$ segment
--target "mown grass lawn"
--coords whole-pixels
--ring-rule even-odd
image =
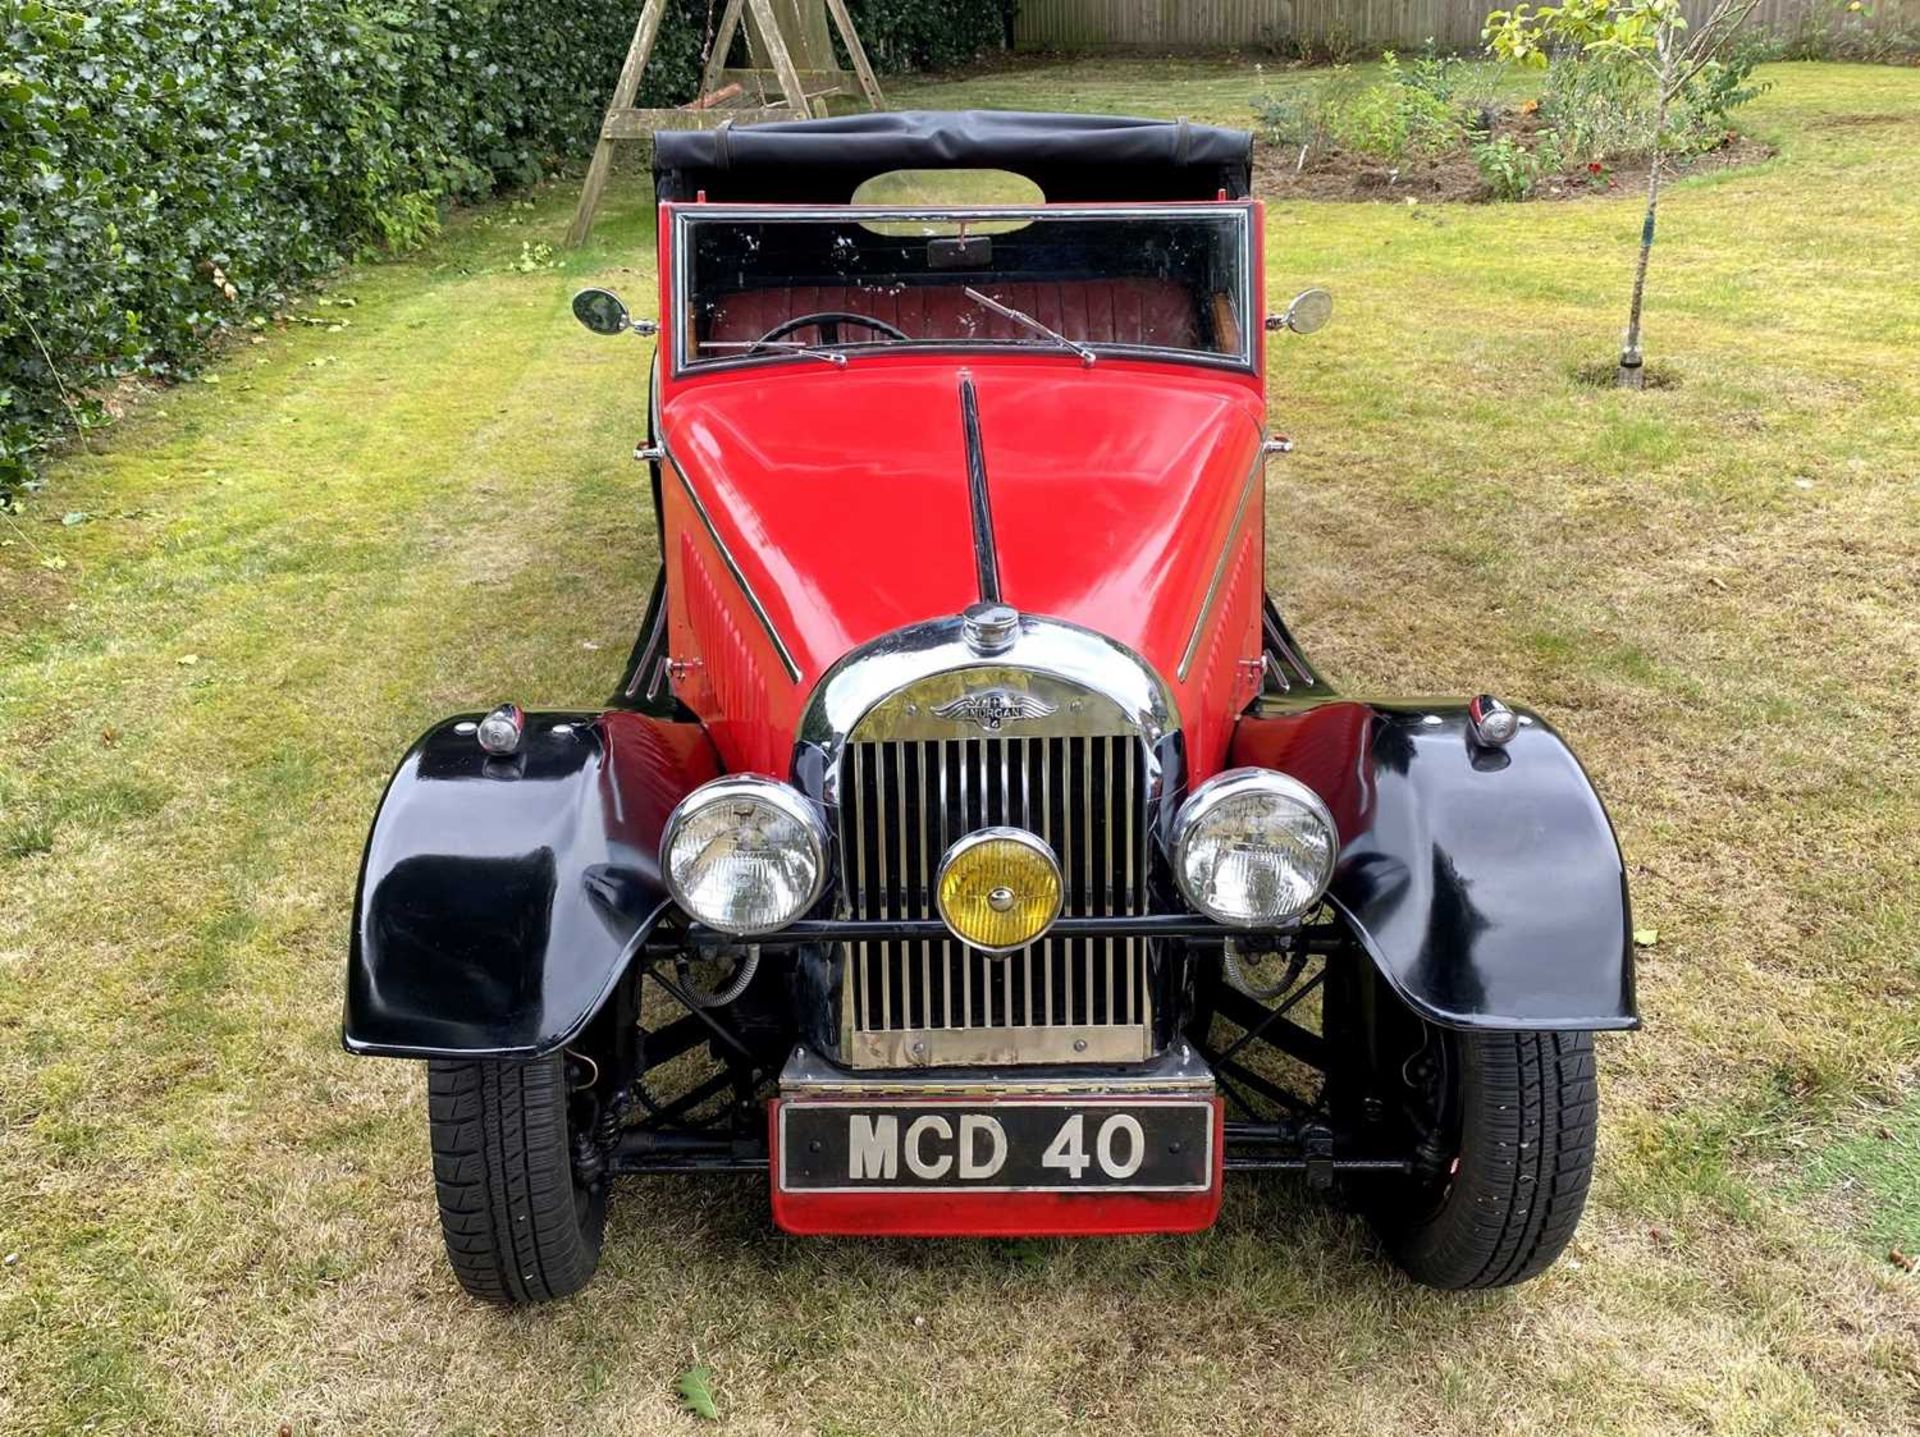
[[[1920,1249],[1920,1164],[1920,71],[1794,65],[1748,114],[1779,157],[1671,191],[1652,283],[1649,352],[1678,384],[1630,397],[1576,381],[1615,346],[1638,216],[1631,199],[1522,207],[1289,204],[1268,216],[1272,296],[1324,282],[1339,296],[1335,326],[1276,354],[1274,419],[1301,447],[1270,475],[1271,584],[1318,663],[1352,693],[1501,691],[1551,713],[1609,797],[1634,874],[1646,1032],[1604,1042],[1601,1175],[1571,1260],[1524,1290],[1467,1298],[1416,1291],[1386,1268],[1357,1222],[1284,1184],[1236,1183],[1218,1228],[1195,1238],[1020,1244],[791,1241],[771,1232],[755,1183],[631,1183],[619,1188],[601,1280],[567,1305],[507,1316],[464,1300],[440,1260],[416,1069],[344,1058],[336,1046],[341,966],[359,844],[390,763],[429,720],[509,694],[538,705],[591,703],[613,686],[654,561],[644,478],[625,456],[642,425],[644,344],[596,340],[572,325],[565,298],[582,281],[610,282],[651,307],[651,214],[639,179],[626,181],[591,251],[523,273],[523,246],[558,241],[572,189],[464,219],[428,254],[343,275],[319,324],[237,348],[205,380],[151,399],[0,530],[0,1432],[692,1432],[674,1382],[694,1362],[710,1365],[726,1431],[824,1433],[1893,1433],[1920,1430],[1920,1280],[1888,1257]],[[1069,64],[895,89],[897,103],[1116,109],[1237,121],[1256,77],[1228,67]]]

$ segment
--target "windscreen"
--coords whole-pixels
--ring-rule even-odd
[[[678,359],[681,367],[852,354],[901,346],[1011,346],[1143,352],[1240,364],[1250,362],[1249,212],[1244,206],[1217,204],[1130,209],[923,211],[861,209],[772,215],[764,211],[692,207],[677,214]]]

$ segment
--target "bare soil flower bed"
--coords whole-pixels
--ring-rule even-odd
[[[1346,150],[1313,152],[1299,165],[1299,150],[1259,141],[1255,148],[1255,190],[1261,197],[1363,202],[1402,199],[1479,202],[1495,199],[1468,149],[1462,148],[1441,155],[1411,155],[1397,162]],[[1556,177],[1541,179],[1523,201],[1563,201],[1644,192],[1650,162],[1643,158],[1617,163],[1572,164]],[[1676,178],[1759,163],[1775,155],[1775,148],[1744,134],[1731,133],[1720,146],[1688,156],[1668,158],[1665,176]],[[1531,115],[1508,114],[1496,122],[1492,133],[1530,142],[1537,128]]]

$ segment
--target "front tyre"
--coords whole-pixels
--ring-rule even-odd
[[[563,1059],[557,1055],[528,1062],[432,1060],[428,1066],[429,1117],[439,1210],[448,1258],[463,1288],[482,1300],[511,1305],[551,1300],[580,1290],[593,1276],[601,1249],[606,1203],[606,1179],[583,1183],[575,1174],[569,1118],[570,1098]]]
[[[1428,1128],[1423,1144],[1426,1174],[1373,1192],[1368,1215],[1394,1260],[1418,1282],[1447,1290],[1505,1286],[1537,1276],[1556,1260],[1575,1232],[1589,1188],[1595,1153],[1597,1102],[1592,1036],[1585,1032],[1444,1032],[1428,1029],[1429,1039],[1403,1066],[1404,1082],[1424,1090]]]

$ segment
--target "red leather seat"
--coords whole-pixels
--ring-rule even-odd
[[[729,342],[754,341],[787,320],[809,313],[836,311],[857,313],[890,323],[915,339],[1035,341],[1032,332],[966,298],[960,285],[899,285],[865,287],[857,285],[775,287],[741,292],[714,301],[702,339]],[[1187,349],[1201,348],[1195,302],[1187,289],[1176,281],[1142,278],[979,284],[979,291],[1028,314],[1066,337],[1088,343],[1116,343]],[[841,340],[855,343],[873,336],[849,324],[842,327]],[[789,336],[803,343],[819,339],[811,326]]]

